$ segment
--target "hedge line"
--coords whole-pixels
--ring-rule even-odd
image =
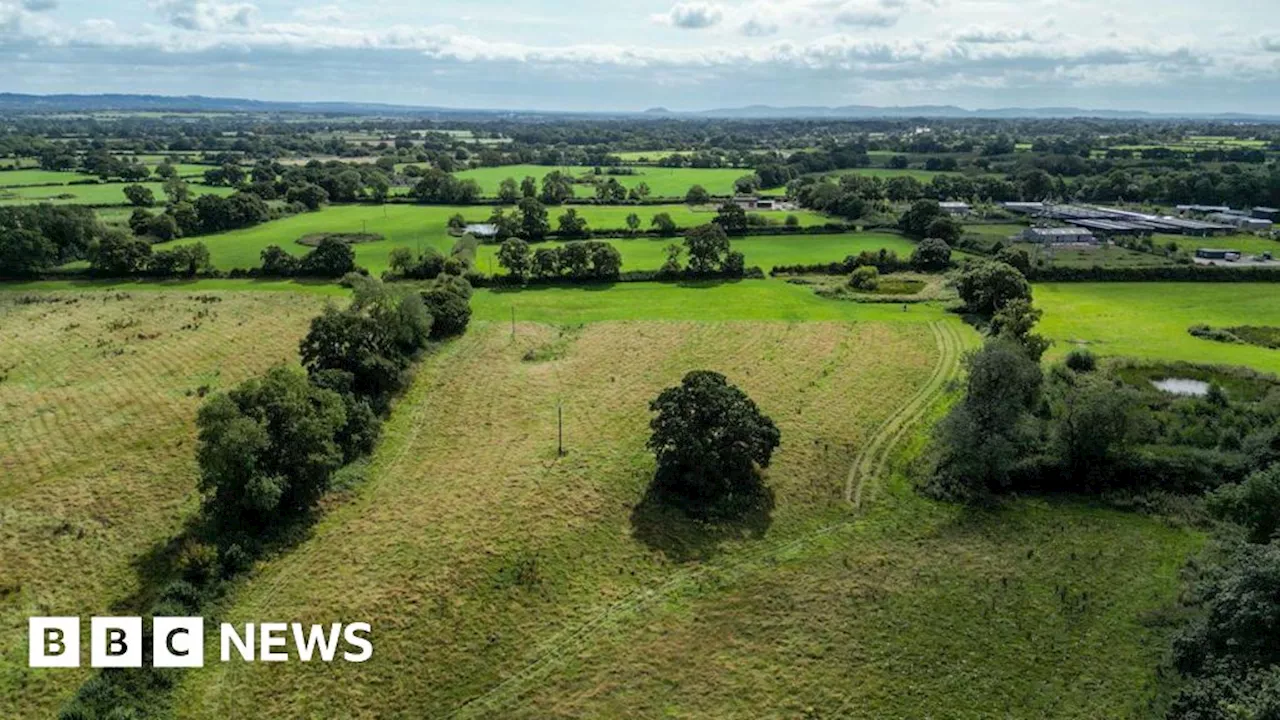
[[[489,276],[473,273],[463,276],[475,287],[508,288],[528,286],[584,285],[616,283],[655,282],[668,282],[710,280],[763,279],[765,275],[761,268],[753,266],[745,269],[741,274],[733,274],[725,272],[709,272],[699,273],[686,270],[674,273],[657,270],[646,270],[624,271],[613,277],[576,277],[568,276],[546,277],[527,277],[522,280],[509,275]]]
[[[1034,267],[1027,273],[1028,279],[1037,282],[1158,282],[1165,281],[1238,283],[1243,282],[1280,282],[1280,267],[1245,267],[1183,265],[1179,266],[1151,267],[1107,268],[1095,266],[1089,267],[1058,267],[1042,268]]]

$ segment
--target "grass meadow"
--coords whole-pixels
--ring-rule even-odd
[[[479,168],[456,172],[455,176],[461,179],[471,179],[477,182],[486,196],[496,196],[501,182],[507,178],[513,178],[518,184],[525,176],[533,176],[540,184],[543,177],[554,169],[577,178],[606,180],[612,176],[628,189],[643,182],[649,185],[653,197],[683,198],[691,186],[701,184],[710,194],[722,196],[734,194],[734,182],[741,177],[754,174],[751,168],[666,168],[654,166],[635,166],[628,168],[635,174],[617,175],[594,175],[591,167],[558,167],[535,165],[515,165]],[[592,185],[575,184],[574,189],[576,197],[595,197]]]
[[[276,293],[218,294],[222,302],[205,302],[190,292],[134,293],[67,291],[44,296],[44,302],[24,303],[20,293],[0,292],[0,559],[0,717],[50,717],[90,674],[89,668],[53,672],[27,669],[26,618],[35,615],[103,615],[139,588],[138,571],[197,509],[194,418],[204,392],[226,389],[278,362],[296,362],[297,343],[324,301],[320,296]]]
[[[447,254],[456,240],[447,233],[446,223],[450,216],[458,212],[470,221],[481,222],[488,218],[492,208],[485,206],[428,206],[393,204],[389,205],[350,205],[330,206],[318,211],[296,215],[249,228],[180,240],[175,243],[202,242],[208,246],[214,267],[225,270],[260,266],[260,252],[273,243],[296,255],[303,255],[310,249],[295,242],[305,235],[323,232],[368,232],[382,235],[384,240],[354,245],[357,263],[377,275],[387,269],[390,252],[397,247],[407,247],[418,253],[431,246]],[[662,212],[669,213],[677,224],[688,227],[709,222],[715,217],[715,209],[673,204],[639,207],[586,205],[573,207],[595,228],[624,228],[626,216],[634,212],[642,218],[642,227],[648,227],[651,217]],[[662,248],[671,242],[682,242],[680,237],[660,240],[638,239],[616,241],[624,253],[624,269],[657,269],[663,262]],[[828,257],[826,250],[842,243],[823,238],[853,236],[823,236],[771,237],[775,243],[805,243],[816,240],[812,263],[841,260],[846,253]],[[496,255],[497,245],[484,245],[479,252],[477,266],[481,271],[489,272],[489,259]],[[823,215],[807,211],[795,211],[802,225],[816,225],[828,221]],[[909,252],[909,243],[893,236],[885,236],[882,242],[894,242],[893,246]],[[549,214],[553,225],[566,208],[551,208]],[[626,256],[634,250],[637,261],[648,265],[632,264]],[[784,214],[772,212],[771,217],[781,222]]]
[[[122,206],[130,204],[123,192],[123,188],[135,183],[114,182],[108,183],[77,185],[49,185],[0,188],[0,205],[17,205],[38,203],[67,204],[101,206]],[[204,185],[192,182],[188,186],[193,197],[203,194],[231,195],[235,189],[229,187]],[[163,182],[144,182],[139,184],[151,190],[160,205],[164,202]]]
[[[1272,284],[1226,283],[1045,283],[1034,285],[1035,302],[1045,313],[1037,331],[1056,341],[1047,357],[1059,357],[1077,345],[1085,345],[1098,354],[1200,363],[1245,365],[1269,372],[1280,373],[1280,351],[1242,344],[1226,344],[1193,337],[1186,330],[1193,324],[1208,324],[1216,327],[1248,324],[1280,326],[1280,295]]]
[[[318,622],[358,617],[374,626],[375,654],[366,664],[219,664],[183,675],[174,699],[180,717],[386,715],[409,709],[426,717],[850,717],[1023,715],[1086,718],[1136,713],[1157,695],[1156,671],[1165,638],[1142,619],[1174,598],[1179,567],[1202,537],[1143,517],[1061,502],[1015,501],[999,511],[973,511],[919,499],[898,474],[857,514],[846,501],[850,467],[922,388],[940,389],[975,336],[958,322],[878,322],[663,322],[618,319],[567,325],[536,322],[482,323],[425,361],[388,425],[365,482],[329,509],[300,548],[265,563],[215,611],[229,623],[276,617]],[[641,500],[654,463],[643,445],[651,397],[692,368],[715,368],[740,386],[780,425],[783,441],[768,472],[775,504],[737,524],[701,527]],[[567,455],[556,455],[556,407],[563,408]]]

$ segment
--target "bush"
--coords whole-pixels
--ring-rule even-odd
[[[1097,359],[1095,355],[1087,349],[1081,348],[1075,348],[1067,354],[1064,361],[1066,366],[1073,371],[1079,373],[1093,372],[1097,366]]]
[[[1011,300],[1020,299],[1031,300],[1031,288],[1026,278],[1015,268],[1005,263],[990,261],[967,264],[960,272],[956,280],[956,285],[960,299],[964,302],[966,311],[983,315],[992,315]]]
[[[1244,482],[1225,485],[1207,497],[1207,508],[1219,518],[1239,524],[1247,529],[1251,541],[1262,543],[1273,539],[1280,526],[1280,464],[1265,470],[1252,473]]]
[[[855,269],[848,278],[848,285],[854,289],[868,292],[875,291],[879,286],[879,272],[877,268],[873,266],[862,266]]]

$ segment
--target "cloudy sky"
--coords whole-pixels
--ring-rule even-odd
[[[117,92],[227,96],[282,100],[342,100],[459,107],[584,110],[699,109],[748,105],[953,104],[966,107],[1065,106],[1183,112],[1239,111],[1280,114],[1280,17],[1269,0],[658,0],[426,0],[0,0],[0,92]]]

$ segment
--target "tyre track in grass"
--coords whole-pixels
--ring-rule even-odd
[[[845,500],[857,508],[861,508],[865,498],[871,501],[878,486],[877,480],[886,473],[894,449],[905,435],[943,391],[948,380],[955,376],[963,349],[963,342],[950,322],[930,323],[939,351],[939,360],[925,385],[875,432],[871,441],[851,466],[845,485]]]
[[[451,718],[494,717],[534,688],[558,665],[587,647],[599,633],[638,615],[647,608],[675,596],[682,590],[710,582],[725,583],[772,565],[839,530],[850,527],[860,515],[864,495],[870,500],[875,488],[870,482],[887,470],[895,447],[942,393],[948,380],[957,372],[964,343],[950,321],[930,322],[939,354],[937,362],[926,384],[879,428],[856,458],[846,478],[845,496],[853,505],[855,515],[778,545],[768,546],[740,555],[724,565],[706,564],[677,571],[659,586],[635,592],[612,604],[582,623],[559,633],[542,645],[536,658],[485,692],[465,702],[446,715]]]

